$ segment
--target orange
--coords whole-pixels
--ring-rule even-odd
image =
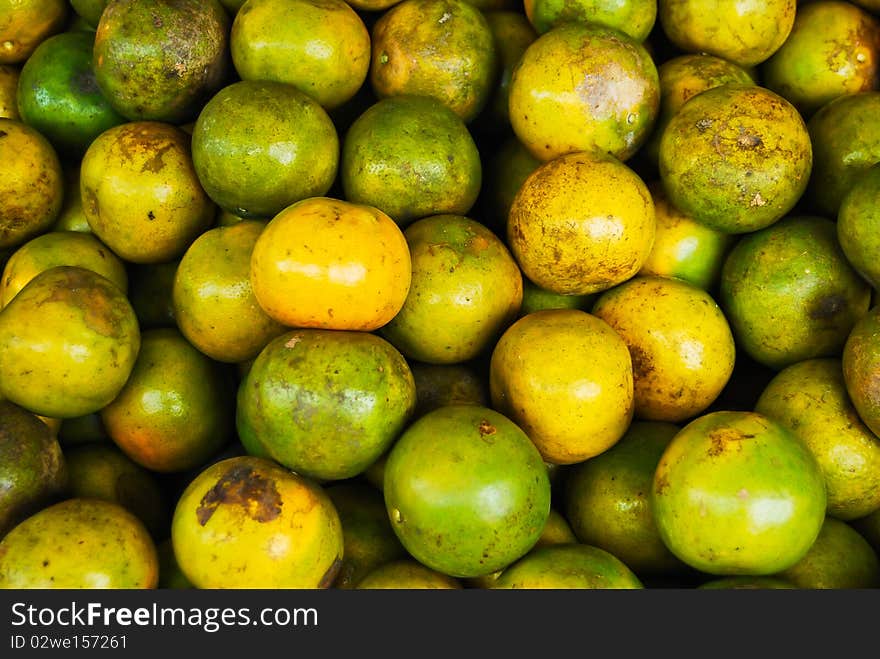
[[[190,152],[190,137],[177,127],[159,122],[129,122],[105,131],[91,143],[82,159],[80,185],[84,211],[92,231],[121,258],[134,263],[154,263],[167,261],[179,257],[196,237],[210,226],[217,210],[202,188],[195,172]]]
[[[182,258],[175,274],[172,296],[175,318],[182,333],[195,347],[213,359],[225,362],[242,362],[254,358],[270,340],[284,331],[284,326],[270,318],[258,304],[250,284],[250,262],[253,248],[266,224],[255,220],[245,220],[233,225],[214,228],[201,235],[190,247]]]
[[[615,0],[611,2],[605,0],[525,0],[524,7],[526,15],[539,33],[543,33],[555,26],[564,22],[590,22],[614,28],[639,41],[643,41],[647,38],[655,23],[657,12],[657,0]]]
[[[798,0],[763,0],[759,2],[743,2],[739,0],[658,0],[658,18],[665,33],[671,42],[681,50],[694,53],[703,52],[724,58],[742,66],[756,65],[766,60],[781,47],[793,28]]]
[[[528,177],[517,192],[509,213],[507,235],[511,250],[525,276],[540,287],[559,294],[585,295],[607,289],[628,279],[636,274],[651,251],[655,235],[655,211],[649,189],[634,171],[613,157],[587,153],[572,153],[543,164]]]
[[[36,130],[16,120],[0,119],[0,161],[3,165],[3,175],[0,179],[0,249],[18,246],[33,237],[48,230],[59,214],[64,196],[63,171],[56,151],[44,136]]]
[[[639,42],[616,30],[598,25],[574,22],[562,24],[543,34],[526,49],[513,72],[509,89],[509,116],[514,133],[535,157],[545,161],[570,152],[597,150],[626,161],[649,137],[658,112],[660,96],[658,72],[649,54]]]
[[[402,227],[416,219],[443,213],[465,214],[469,212],[479,194],[482,178],[482,169],[479,151],[466,125],[454,112],[435,99],[415,96],[401,96],[381,100],[370,107],[353,122],[344,139],[340,166],[341,181],[346,200],[375,207],[386,213]]]
[[[131,460],[150,470],[160,472],[174,472],[199,467],[221,449],[230,436],[234,406],[234,393],[219,365],[196,350],[173,327],[143,331],[139,355],[129,378],[116,398],[101,410],[101,416],[110,437]]]
[[[326,197],[314,197],[295,203],[274,217],[262,232],[253,249],[250,274],[253,290],[259,304],[267,314],[282,324],[298,327],[371,331],[383,326],[399,312],[403,305],[410,287],[412,273],[410,252],[402,231],[392,219],[378,209]]]
[[[438,99],[467,122],[475,118],[487,103],[496,74],[497,54],[493,34],[486,19],[478,9],[464,0],[405,0],[382,15],[373,27],[370,80],[375,93],[381,98],[405,94],[428,96]]]
[[[68,3],[64,0],[0,0],[0,64],[24,62],[41,42],[50,36],[62,30],[69,11]]]
[[[235,16],[230,37],[230,50],[233,63],[242,80],[270,80],[290,84],[315,99],[326,109],[335,108],[352,98],[365,81],[370,65],[370,34],[359,16],[344,0],[249,0]]]

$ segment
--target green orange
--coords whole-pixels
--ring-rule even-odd
[[[110,437],[128,457],[141,466],[155,472],[177,472],[201,466],[225,445],[233,431],[234,392],[223,369],[188,343],[175,328],[144,330],[140,353],[129,378],[117,397],[101,410],[101,416]]]
[[[826,493],[821,469],[806,445],[783,426],[760,414],[736,411],[720,411],[701,416],[685,426],[673,439],[662,455],[653,479],[651,502],[655,520],[663,542],[683,562],[707,574],[760,576],[775,574],[792,566],[806,554],[818,535],[825,517]]]
[[[491,586],[497,589],[640,589],[644,587],[634,572],[619,558],[602,549],[588,545],[575,543],[536,548],[504,571]]]
[[[880,164],[874,164],[857,178],[841,202],[837,218],[837,237],[841,248],[850,264],[876,289],[880,284],[880,264],[875,257],[880,246],[880,230]]]
[[[375,103],[356,119],[345,135],[341,154],[340,177],[346,200],[377,207],[403,226],[419,218],[442,213],[466,214],[474,204],[481,189],[482,169],[479,151],[464,122],[453,112],[436,99],[414,96],[395,96]]]
[[[599,0],[578,0],[574,2],[563,0],[526,0],[524,4],[525,14],[541,35],[556,25],[566,22],[586,22],[598,24],[617,29],[640,42],[646,40],[654,25],[657,14],[657,0],[617,0],[610,2]]]
[[[522,279],[518,266],[504,243],[483,225],[467,217],[452,215],[437,215],[412,223],[404,232],[410,250],[412,262],[412,281],[409,292],[401,310],[379,331],[409,359],[436,364],[459,363],[473,359],[490,349],[497,338],[518,315],[522,299]]]
[[[505,567],[528,552],[539,538],[550,511],[550,481],[540,455],[526,434],[508,418],[490,409],[474,405],[453,405],[434,410],[414,421],[393,445],[385,467],[383,493],[393,529],[409,553],[427,567],[453,577],[474,577],[488,574]]]

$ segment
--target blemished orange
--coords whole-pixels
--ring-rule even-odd
[[[327,197],[312,197],[288,206],[270,221],[255,244],[250,263],[251,284],[258,303],[268,315],[283,324],[292,327],[372,331],[388,323],[402,307],[410,288],[412,269],[409,248],[401,229],[388,215],[376,208]]]

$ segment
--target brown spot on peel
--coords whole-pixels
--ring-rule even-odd
[[[248,517],[260,523],[271,521],[280,515],[283,503],[274,482],[256,473],[252,467],[244,465],[231,467],[203,497],[196,511],[196,515],[200,525],[204,527],[221,504],[241,506]]]

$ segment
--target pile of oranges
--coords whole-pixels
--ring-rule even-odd
[[[880,5],[875,0],[743,3],[727,0],[0,0],[0,586],[8,588],[870,588],[880,586],[880,314],[874,298],[880,275]]]

